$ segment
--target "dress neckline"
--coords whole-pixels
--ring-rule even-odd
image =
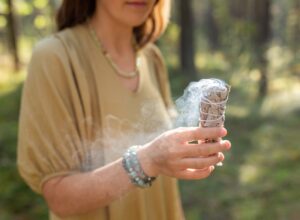
[[[145,65],[145,59],[144,55],[143,50],[140,50],[139,52],[140,66],[138,77],[138,81],[135,90],[128,89],[122,82],[118,76],[114,71],[116,71],[111,65],[109,61],[106,59],[105,55],[99,46],[97,42],[93,36],[89,29],[89,27],[87,21],[84,25],[85,28],[88,33],[88,34],[93,45],[93,48],[97,50],[96,54],[100,55],[98,59],[104,59],[104,61],[107,65],[108,66],[111,73],[112,74],[109,74],[113,79],[119,86],[124,92],[130,95],[136,95],[140,93],[142,89],[143,81],[144,77],[143,76],[143,72],[144,74],[143,68]]]

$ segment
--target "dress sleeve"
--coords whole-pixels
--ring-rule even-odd
[[[72,68],[69,63],[67,54],[62,44],[57,38],[53,37],[40,42],[33,52],[30,64],[28,70],[28,75],[23,88],[19,124],[19,129],[17,159],[17,163],[20,174],[27,184],[37,193],[41,193],[43,183],[53,177],[61,175],[69,175],[75,173],[80,172],[80,166],[84,149],[81,139],[81,132],[79,119],[81,114],[80,103],[80,99],[72,74]]]
[[[156,72],[156,76],[160,89],[160,91],[166,107],[171,118],[173,118],[177,117],[177,113],[171,94],[170,84],[169,80],[168,71],[163,57],[161,52],[158,47],[153,44],[148,45],[151,56],[153,60]]]

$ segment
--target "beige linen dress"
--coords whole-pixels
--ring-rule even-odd
[[[131,92],[122,85],[108,60],[106,59],[89,30],[88,25],[83,24],[58,33],[44,40],[37,45],[33,53],[23,91],[20,118],[18,152],[18,166],[20,174],[29,186],[37,193],[41,193],[43,183],[53,177],[63,175],[70,175],[81,172],[86,172],[111,162],[120,157],[128,147],[134,144],[142,144],[162,131],[170,128],[171,122],[167,109],[172,105],[167,77],[161,56],[157,48],[152,43],[140,51],[141,62],[139,86],[136,92]],[[57,220],[65,219],[70,220],[173,220],[182,219],[182,212],[176,180],[165,176],[160,176],[154,183],[152,187],[147,189],[135,189],[106,207],[102,207],[89,213],[65,218],[60,218],[50,211],[50,220]]]

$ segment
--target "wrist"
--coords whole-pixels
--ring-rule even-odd
[[[150,147],[144,146],[138,150],[137,155],[141,165],[145,173],[146,174],[151,177],[157,177],[159,174],[158,169],[157,169],[153,160],[151,156],[150,157],[149,148]]]
[[[129,176],[132,183],[137,186],[141,188],[146,188],[151,186],[153,181],[155,181],[156,178],[154,176],[150,176],[146,173],[145,172],[143,167],[141,164],[140,159],[138,155],[138,151],[140,147],[141,146],[130,146],[132,147],[128,148],[126,152],[124,153],[122,163],[123,167]]]

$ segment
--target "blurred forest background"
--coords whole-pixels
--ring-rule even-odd
[[[162,38],[157,42],[166,58],[169,70],[174,100],[182,94],[184,89],[190,81],[213,77],[225,79],[232,87],[226,115],[226,124],[233,147],[227,156],[224,166],[216,169],[211,177],[203,181],[181,181],[180,186],[182,198],[187,220],[243,220],[264,219],[300,220],[300,136],[300,0],[176,0],[173,5],[173,11],[170,26]],[[37,41],[55,31],[54,15],[61,0],[0,0],[0,180],[0,220],[24,220],[47,219],[47,208],[41,197],[32,193],[19,177],[16,168],[16,150],[20,97],[23,81],[26,76],[26,68],[32,49]]]

